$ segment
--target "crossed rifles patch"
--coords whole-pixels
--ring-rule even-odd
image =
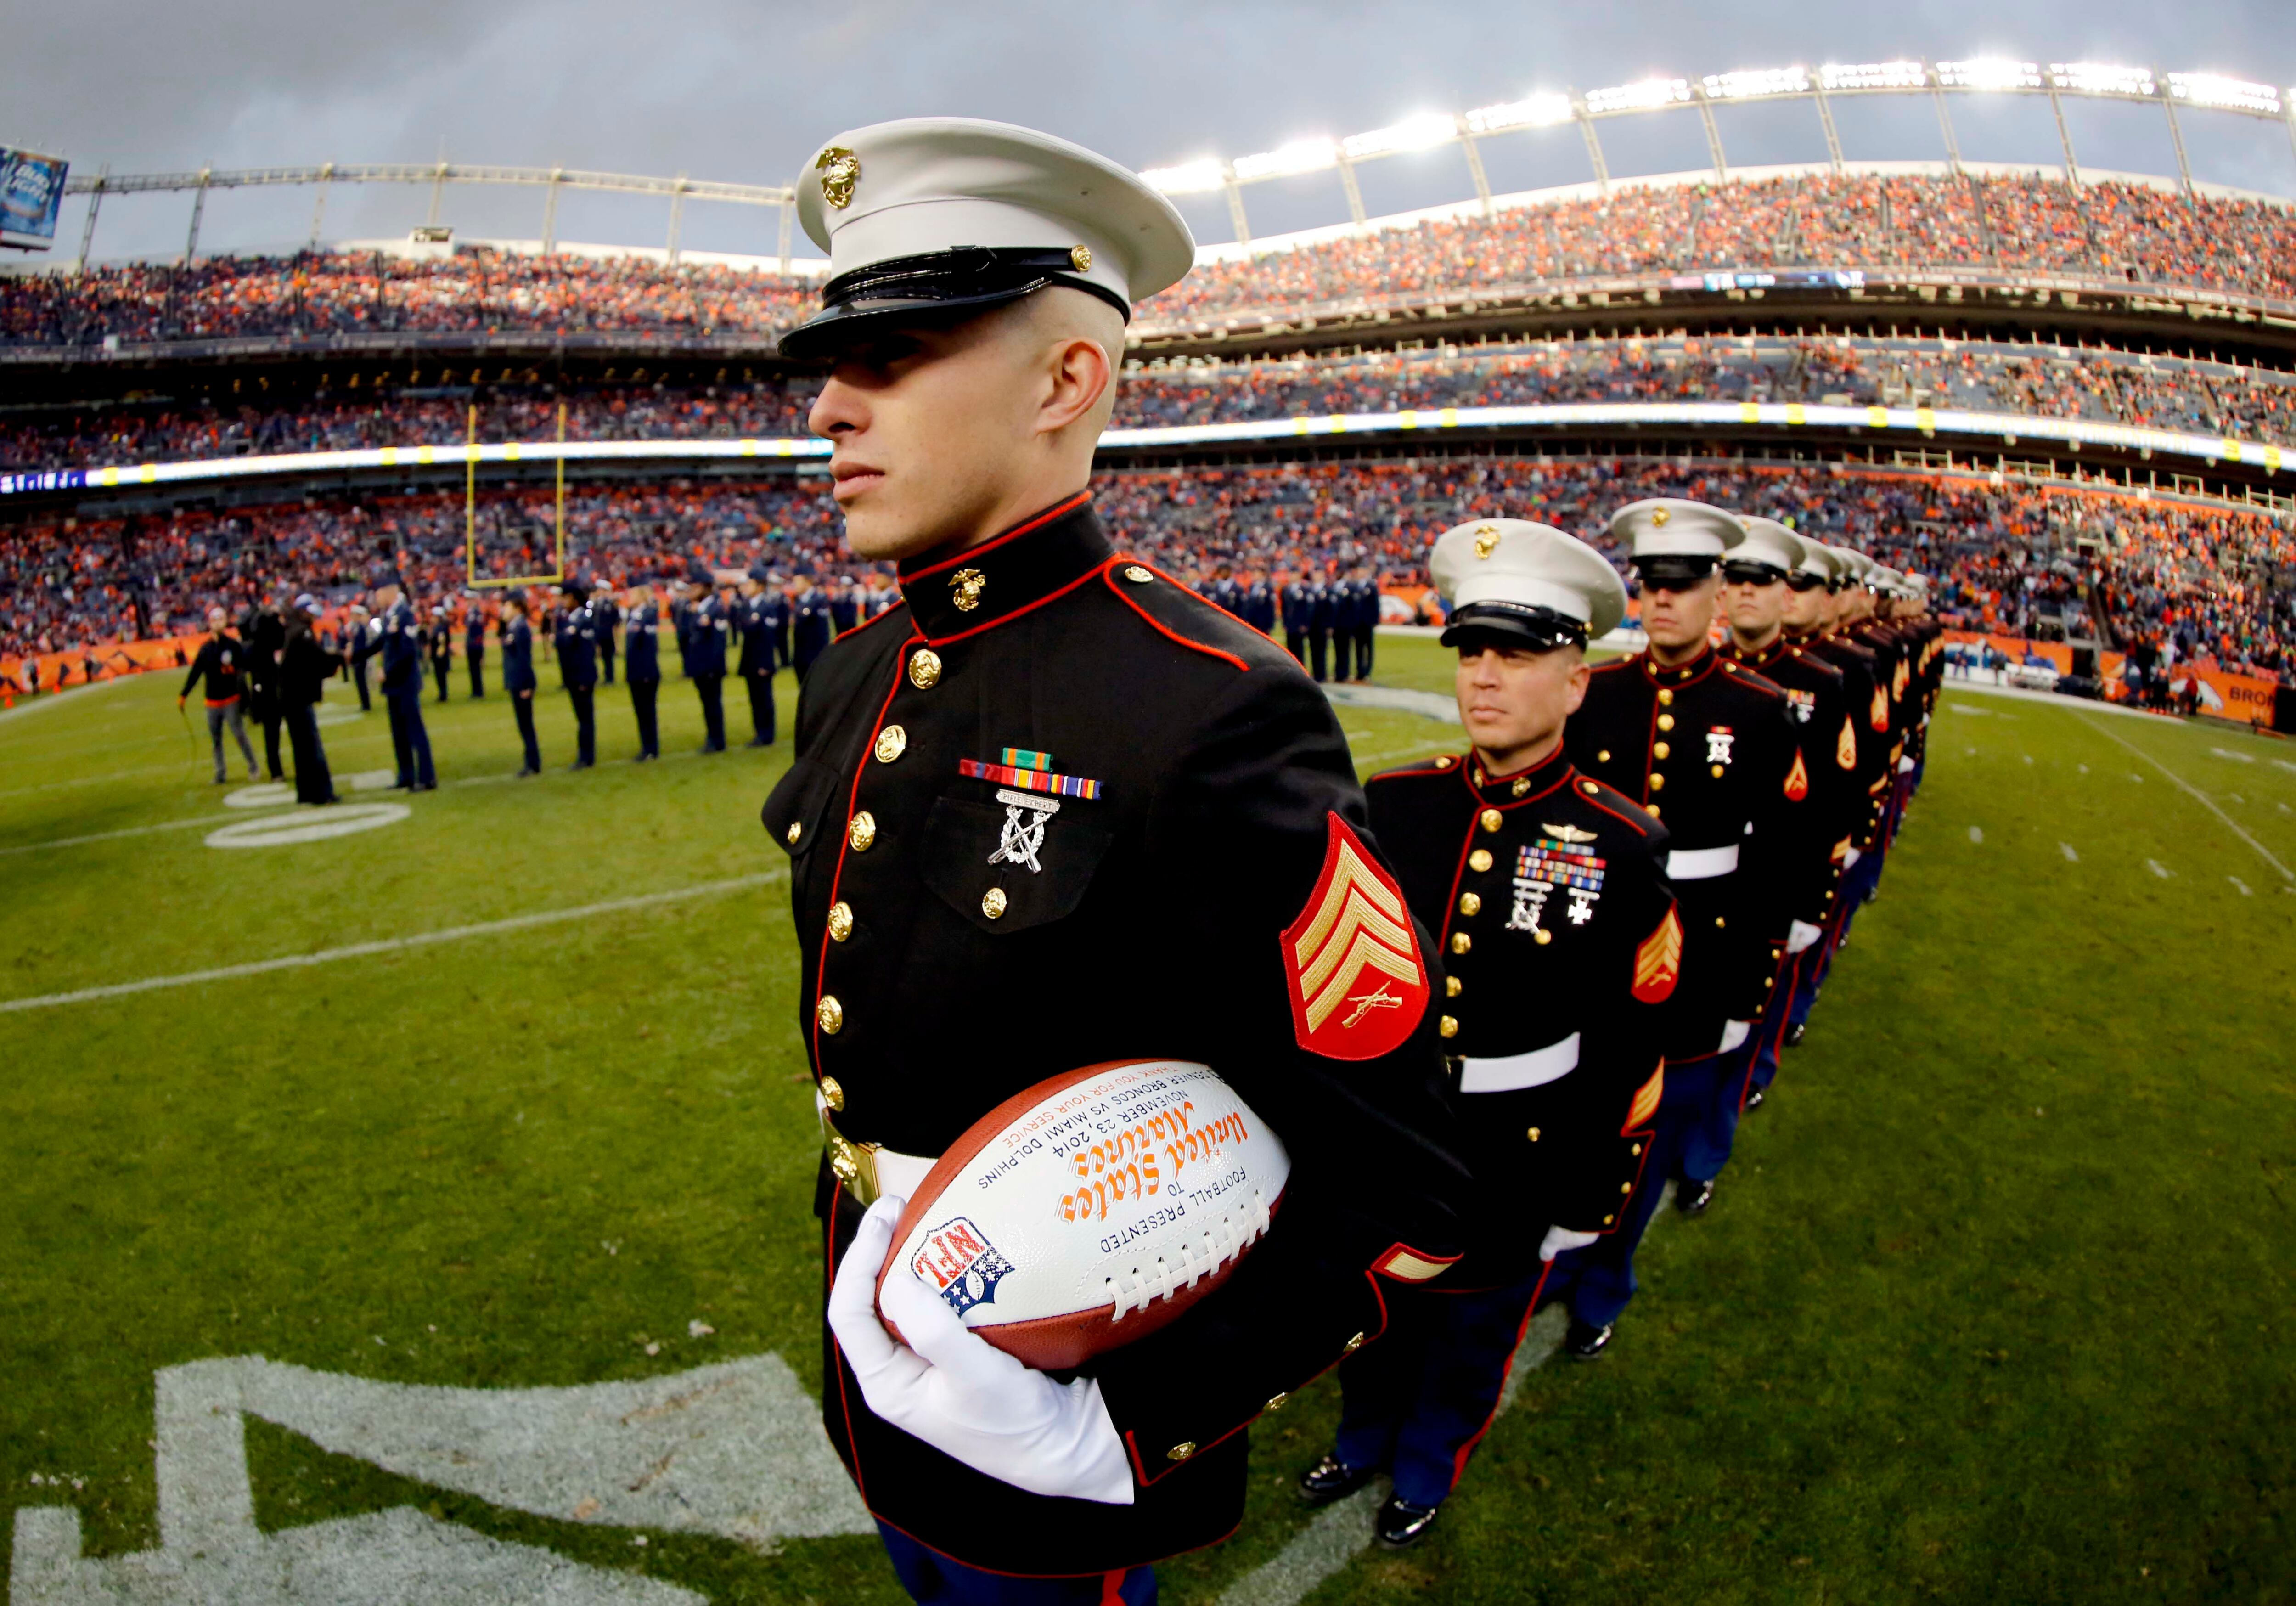
[[[1421,1020],[1431,993],[1408,911],[1399,889],[1342,819],[1329,814],[1326,853],[1318,881],[1297,919],[1281,936],[1298,1042],[1310,1052],[1341,1060],[1366,1060],[1390,1053],[1408,1038]]]

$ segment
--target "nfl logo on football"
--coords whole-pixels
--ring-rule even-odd
[[[929,1231],[924,1244],[913,1258],[912,1266],[918,1278],[935,1288],[960,1317],[977,1305],[993,1301],[998,1282],[1014,1268],[970,1219],[959,1216]]]

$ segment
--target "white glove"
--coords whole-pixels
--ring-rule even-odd
[[[1751,1022],[1746,1020],[1730,1020],[1725,1021],[1725,1028],[1718,1052],[1727,1053],[1742,1045],[1750,1035]]]
[[[1541,1262],[1552,1262],[1561,1251],[1586,1247],[1596,1242],[1600,1234],[1573,1231],[1556,1225],[1551,1225],[1546,1231],[1539,1250]]]
[[[893,1246],[892,1231],[906,1200],[887,1195],[870,1208],[838,1271],[828,1303],[828,1321],[873,1413],[979,1471],[1035,1494],[1130,1506],[1136,1492],[1125,1450],[1094,1380],[1078,1379],[1063,1386],[995,1348],[965,1327],[959,1316],[906,1267],[896,1267],[884,1282],[883,1310],[909,1342],[896,1343],[877,1316],[875,1281]]]
[[[1813,946],[1823,936],[1822,928],[1803,921],[1795,920],[1791,922],[1785,951],[1789,955],[1798,954]]]
[[[1898,763],[1897,768],[1898,774],[1910,774],[1915,767],[1915,760],[1909,757],[1901,757]]]
[[[1846,850],[1843,865],[1844,872],[1854,866],[1863,856],[1861,850],[1852,848]]]

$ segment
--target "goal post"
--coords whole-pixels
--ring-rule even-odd
[[[554,463],[554,520],[549,572],[481,575],[476,489],[478,408],[475,402],[469,407],[466,461],[465,508],[466,586],[471,589],[504,588],[531,584],[556,584],[565,579],[567,547],[565,520],[565,461],[562,450],[566,438],[568,406],[562,400],[558,406],[557,440],[562,449]]]

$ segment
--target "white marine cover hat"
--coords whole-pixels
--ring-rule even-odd
[[[1551,647],[1604,635],[1623,619],[1628,601],[1624,583],[1608,560],[1589,545],[1553,527],[1521,520],[1497,518],[1474,520],[1451,529],[1435,541],[1430,558],[1430,577],[1452,608],[1442,644],[1454,645],[1456,634],[1473,627],[1524,637],[1534,643]]]
[[[1685,498],[1662,497],[1640,500],[1618,510],[1609,520],[1608,532],[1612,538],[1628,545],[1634,567],[1649,578],[1695,579],[1709,572],[1724,553],[1744,540],[1744,527],[1737,515],[1717,506]]]
[[[1729,561],[1762,563],[1789,574],[1801,566],[1808,554],[1810,543],[1784,524],[1760,515],[1740,515],[1746,537],[1741,545],[1728,552]]]
[[[1194,263],[1194,242],[1185,221],[1168,200],[1121,165],[1065,140],[1014,125],[973,119],[923,118],[879,123],[837,135],[809,158],[796,182],[799,218],[808,236],[830,254],[821,312],[782,338],[781,350],[801,359],[828,354],[844,339],[897,317],[994,307],[1055,283],[1084,290],[1112,304],[1128,319],[1136,304],[1179,281]]]

